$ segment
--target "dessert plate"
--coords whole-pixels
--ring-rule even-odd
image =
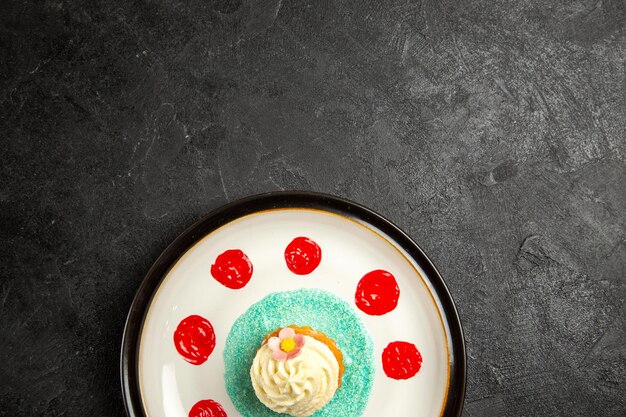
[[[311,294],[327,294],[339,300],[359,320],[372,342],[371,347],[372,369],[368,374],[369,398],[359,400],[366,403],[353,417],[456,417],[461,415],[466,381],[465,347],[461,326],[454,304],[441,276],[422,250],[402,231],[380,215],[358,204],[332,196],[314,193],[280,192],[249,197],[215,210],[185,231],[161,254],[144,279],[131,306],[123,337],[121,359],[121,381],[127,413],[131,417],[194,417],[218,415],[197,411],[219,404],[228,417],[249,416],[238,398],[231,398],[227,391],[226,361],[234,359],[225,355],[226,341],[238,318],[264,299],[309,289]],[[212,346],[191,349],[180,336],[191,322],[213,336]],[[373,295],[366,293],[379,286],[370,279],[381,274],[392,275],[400,296]],[[236,280],[219,273],[220,265],[229,259],[241,273]],[[314,257],[312,263],[296,262],[303,251]],[[329,323],[294,323],[298,325],[324,329]],[[349,401],[350,396],[337,392],[334,402]],[[338,335],[348,351],[351,335]],[[312,416],[324,415],[324,408]],[[288,318],[290,311],[280,311]]]

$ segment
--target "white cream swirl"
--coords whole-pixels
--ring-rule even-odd
[[[253,387],[257,396],[262,403],[275,412],[288,414],[294,417],[307,417],[326,405],[333,397],[338,387],[338,381],[339,365],[331,350],[323,343],[309,336],[305,336],[305,343],[299,356],[281,362],[273,359],[271,350],[266,343],[258,351],[254,359],[250,372]]]

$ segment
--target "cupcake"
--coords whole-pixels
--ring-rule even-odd
[[[262,403],[273,411],[297,417],[306,417],[316,412],[329,403],[340,386],[344,370],[343,356],[333,340],[324,334],[309,327],[300,327],[291,325],[282,329],[278,329],[267,336],[258,350],[251,366],[250,375],[255,394]]]

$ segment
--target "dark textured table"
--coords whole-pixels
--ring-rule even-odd
[[[0,205],[0,416],[124,416],[119,384],[119,349],[124,321],[136,288],[157,256],[182,230],[210,210],[240,197],[265,191],[295,189],[328,192],[365,204],[397,223],[422,246],[442,272],[457,303],[467,339],[469,382],[464,416],[626,416],[625,280],[626,250],[626,3],[622,0],[524,1],[395,1],[177,0],[91,2],[8,0],[0,4],[0,114],[1,162]]]

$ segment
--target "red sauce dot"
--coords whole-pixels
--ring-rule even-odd
[[[321,249],[317,243],[306,237],[297,237],[286,247],[284,255],[288,268],[294,273],[300,275],[305,275],[310,273],[318,267],[321,261]]]
[[[357,286],[355,297],[355,302],[358,308],[368,315],[373,315],[377,316],[385,314],[395,309],[398,303],[400,291],[394,276],[389,272],[382,270],[374,270],[362,277]]]
[[[397,341],[389,344],[384,350],[382,354],[382,363],[385,374],[390,378],[400,380],[408,379],[416,375],[420,369],[422,364],[422,356],[415,345],[407,342]]]
[[[188,417],[227,417],[226,413],[222,406],[218,402],[211,400],[201,400],[194,405],[189,412]]]
[[[216,258],[215,262],[211,267],[211,275],[220,283],[226,287],[232,289],[241,289],[248,283],[252,275],[253,267],[247,255],[240,250],[228,250],[221,254]]]
[[[174,344],[179,354],[188,362],[194,365],[199,365],[205,362],[213,351],[215,347],[215,335],[213,327],[209,321],[202,317],[197,315],[191,315],[180,322],[174,334]]]

